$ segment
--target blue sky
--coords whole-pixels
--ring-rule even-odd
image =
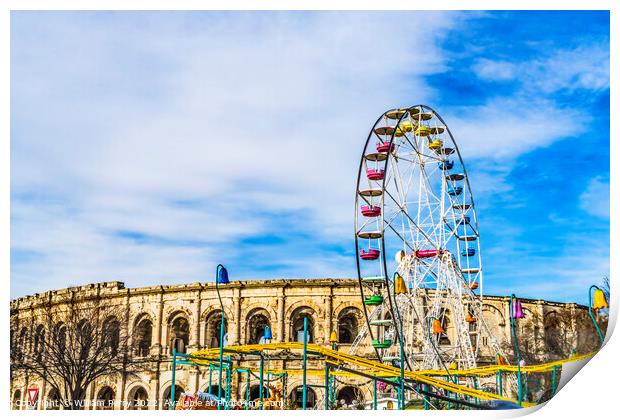
[[[353,212],[356,171],[363,143],[375,117],[388,108],[426,102],[446,119],[463,153],[478,208],[486,293],[584,302],[587,287],[609,273],[609,14],[605,12],[454,12],[330,13],[40,12],[13,12],[11,34],[11,297],[91,282],[120,280],[130,287],[212,280],[217,262],[227,264],[234,279],[354,277]]]

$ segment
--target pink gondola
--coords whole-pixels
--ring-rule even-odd
[[[385,153],[389,151],[394,151],[394,144],[391,145],[391,148],[389,143],[377,143],[376,150],[380,153]]]
[[[418,258],[427,258],[434,257],[438,255],[441,255],[445,253],[445,250],[428,249],[426,250],[419,250],[415,251],[415,256]]]
[[[365,250],[360,250],[359,254],[361,259],[364,260],[374,260],[378,259],[380,255],[380,251],[376,249],[368,249],[367,251]]]
[[[371,206],[363,205],[365,206],[361,206],[361,212],[363,216],[368,217],[376,217],[380,215],[381,213],[381,208],[377,206]]]
[[[384,172],[386,172],[382,169],[378,170],[374,169],[368,169],[367,172],[367,176],[369,180],[378,181],[383,180],[384,178]]]

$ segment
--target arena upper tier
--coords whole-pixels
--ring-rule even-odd
[[[75,302],[102,299],[111,307],[123,307],[125,315],[121,323],[131,337],[129,363],[141,362],[137,376],[116,375],[99,379],[88,388],[87,398],[91,400],[115,400],[114,406],[104,408],[121,409],[131,405],[147,404],[149,409],[161,409],[170,397],[172,348],[188,353],[205,348],[218,346],[220,309],[214,283],[196,283],[180,285],[127,288],[120,282],[106,282],[46,292],[16,299],[11,302],[12,333],[24,338],[19,343],[25,353],[34,351],[33,338],[41,328],[41,308]],[[274,342],[297,341],[303,328],[303,317],[309,318],[310,342],[328,346],[331,331],[337,331],[339,351],[349,352],[358,332],[365,326],[357,279],[312,279],[277,280],[235,281],[220,287],[224,305],[228,344],[247,344],[260,342],[266,325],[271,327]],[[522,303],[526,318],[520,322],[521,350],[527,356],[543,361],[566,356],[564,348],[576,349],[581,354],[597,347],[598,342],[587,316],[587,308],[575,304],[523,299]],[[510,349],[509,297],[484,296],[484,312],[486,321],[497,339]],[[49,386],[41,379],[13,369],[11,379],[11,396],[16,409],[18,400],[26,400],[27,388],[39,388],[42,401],[54,399]],[[176,376],[177,390],[189,392],[204,391],[208,388],[209,368],[187,367],[178,370]],[[337,399],[349,403],[354,399],[370,399],[371,386],[365,378],[357,380],[349,378],[337,383]],[[289,402],[299,404],[301,378],[291,376],[287,387]],[[272,368],[300,368],[300,360],[282,358],[270,361]],[[233,375],[232,398],[245,396],[245,379]],[[483,339],[478,364],[491,364],[494,357]],[[365,339],[355,354],[375,358],[374,351]],[[322,387],[309,390],[308,403],[322,399]],[[448,321],[444,340],[452,340],[454,332]],[[308,377],[309,385],[319,385],[323,379]],[[251,385],[251,396],[257,396],[258,387],[255,380]],[[309,368],[319,368],[318,362],[311,361]],[[213,383],[217,384],[217,375],[213,375]]]

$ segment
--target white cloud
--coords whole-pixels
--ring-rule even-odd
[[[514,78],[517,67],[515,64],[505,61],[496,61],[484,58],[486,59],[481,59],[474,63],[473,70],[479,78],[487,80],[509,80]]]
[[[279,227],[277,218],[252,216],[252,212],[277,214],[293,210],[305,215],[301,231],[310,232],[309,244],[345,241],[349,239],[355,178],[362,144],[373,121],[385,108],[412,100],[427,101],[433,93],[420,76],[444,70],[443,55],[438,45],[441,36],[457,23],[461,15],[450,13],[395,13],[379,14],[356,13],[270,14],[148,14],[17,14],[13,16],[12,146],[13,230],[12,247],[42,254],[37,264],[21,264],[13,272],[13,294],[115,277],[134,285],[202,278],[219,261],[238,255],[230,244],[242,237],[267,234]],[[175,241],[213,241],[201,247],[142,243],[113,236],[122,230]],[[294,258],[299,272],[325,274],[325,268]],[[58,205],[28,198],[33,191],[63,202]],[[201,203],[195,206],[174,206],[175,201]]]
[[[610,216],[610,188],[609,181],[599,177],[597,177],[590,180],[586,189],[579,197],[580,203],[580,207],[589,214],[595,216],[608,219]]]
[[[534,59],[517,61],[495,60],[483,58],[473,64],[472,69],[480,79],[494,81],[518,81],[522,89],[529,92],[550,93],[561,91],[566,93],[581,89],[597,91],[609,88],[609,71],[610,67],[609,54],[609,45],[602,45],[598,43],[580,45],[576,48],[554,49],[546,56],[538,56]]]

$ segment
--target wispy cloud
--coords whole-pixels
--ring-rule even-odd
[[[602,218],[609,219],[610,213],[610,190],[609,181],[605,180],[601,177],[594,177],[589,183],[585,191],[579,196],[581,208],[589,214]]]

